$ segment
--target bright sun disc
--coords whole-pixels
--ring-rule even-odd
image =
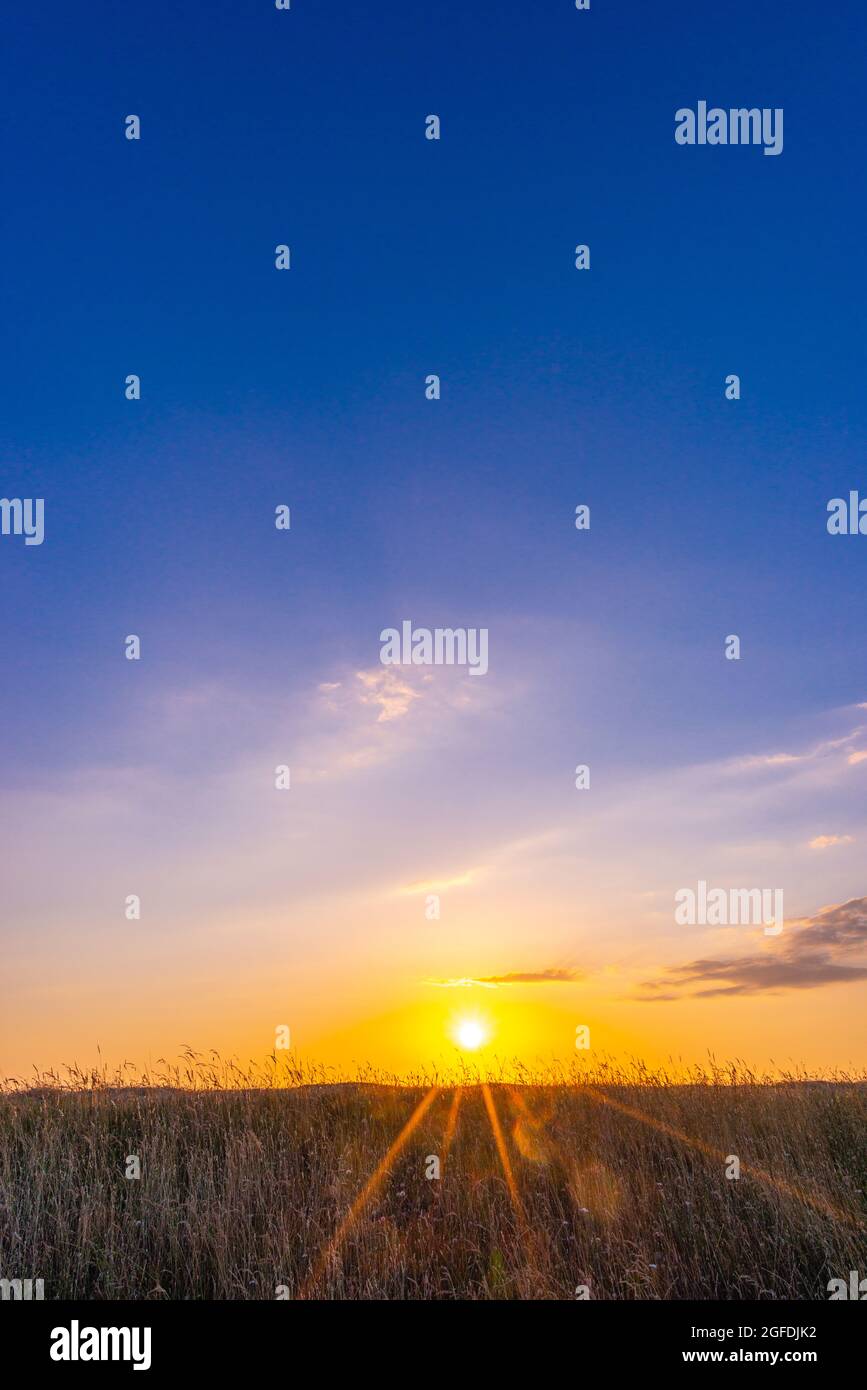
[[[465,1050],[476,1050],[483,1044],[486,1038],[486,1031],[484,1027],[478,1020],[470,1019],[465,1019],[458,1024],[455,1033],[455,1038],[459,1047]]]

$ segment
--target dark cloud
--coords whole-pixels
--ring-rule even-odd
[[[809,989],[867,979],[867,898],[863,897],[824,909],[813,917],[787,926],[782,936],[773,939],[767,950],[729,959],[700,959],[667,969],[659,980],[644,982],[638,998],[645,1002],[660,1002],[683,997],[710,997],[770,993],[798,989]]]

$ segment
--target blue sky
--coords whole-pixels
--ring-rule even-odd
[[[348,891],[379,881],[370,867],[390,857],[396,882],[461,877],[463,857],[486,864],[487,911],[508,845],[584,826],[571,781],[575,762],[589,761],[613,827],[593,859],[600,882],[583,903],[586,874],[535,866],[506,936],[523,969],[539,909],[553,922],[548,952],[578,960],[627,860],[647,879],[664,813],[647,787],[688,786],[701,798],[701,770],[785,752],[813,767],[818,749],[857,731],[867,693],[863,628],[867,540],[826,535],[826,501],[867,485],[864,463],[863,90],[864,13],[860,6],[643,4],[497,3],[294,3],[289,14],[251,0],[233,4],[41,6],[7,24],[3,309],[11,343],[3,375],[3,495],[46,498],[46,543],[0,538],[0,633],[8,662],[0,702],[8,738],[3,777],[21,845],[7,870],[13,945],[25,919],[34,955],[21,961],[21,986],[35,990],[48,942],[63,969],[64,920],[94,959],[106,956],[99,915],[128,879],[150,874],[167,936],[181,948],[204,911],[193,862],[241,856],[206,905],[275,911],[305,873],[305,904],[338,878]],[[727,806],[702,837],[691,799],[669,873],[748,872],[721,844],[775,841],[764,862],[787,878],[799,916],[863,892],[863,788],[841,766],[839,779]],[[482,693],[437,686],[382,723],[381,689],[356,682],[378,665],[379,631],[408,617],[421,624],[489,628],[491,671]],[[785,109],[785,151],[676,146],[674,111],[698,103]],[[243,789],[284,760],[317,788],[293,827],[304,848],[260,862],[271,809],[247,807]],[[462,976],[486,962],[448,962],[466,933],[444,927],[431,970]],[[825,833],[841,836],[837,861],[818,869],[803,845]],[[349,757],[353,790],[328,795],[314,779]],[[186,966],[177,959],[178,1008],[165,1014],[166,1034],[183,1033]],[[145,783],[152,791],[144,821],[115,819]],[[354,928],[319,905],[342,952]],[[722,661],[723,638],[734,631],[744,642],[740,664]],[[142,663],[122,660],[126,633],[142,635]],[[575,533],[576,503],[592,505],[591,532]],[[291,533],[272,528],[279,502],[292,506]],[[292,271],[274,271],[274,247],[292,246]],[[591,272],[574,270],[576,243],[591,245]],[[633,904],[608,902],[628,938]],[[142,401],[125,401],[124,378],[141,375]],[[442,376],[442,400],[425,401],[424,378]],[[423,139],[429,112],[442,117],[442,140]],[[126,114],[141,116],[142,140],[124,139]],[[742,400],[723,399],[729,372],[741,376]],[[297,953],[312,936],[299,899]],[[320,686],[334,684],[339,708],[323,712]],[[399,922],[382,951],[400,958]],[[226,970],[242,948],[227,930]],[[103,813],[121,838],[107,847]]]

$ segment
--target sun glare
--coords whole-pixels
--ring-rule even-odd
[[[460,1048],[467,1051],[474,1051],[481,1047],[487,1039],[488,1034],[485,1025],[477,1019],[466,1018],[459,1021],[455,1030],[455,1040]]]

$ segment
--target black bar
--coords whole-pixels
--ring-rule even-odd
[[[105,1368],[113,1375],[134,1374],[132,1356],[151,1362],[138,1373],[160,1378],[167,1373],[212,1371],[224,1379],[249,1371],[286,1376],[286,1384],[321,1370],[331,1376],[343,1356],[357,1376],[366,1361],[371,1375],[412,1381],[440,1364],[437,1376],[466,1378],[468,1352],[488,1378],[498,1361],[510,1370],[527,1355],[541,1366],[565,1355],[570,1382],[601,1363],[614,1377],[624,1370],[651,1376],[678,1368],[702,1372],[706,1366],[762,1366],[770,1372],[804,1366],[824,1375],[860,1365],[866,1314],[834,1302],[659,1302],[491,1303],[474,1306],[369,1303],[275,1302],[42,1302],[0,1304],[0,1327],[7,1356],[12,1352],[22,1371],[92,1376]],[[130,1360],[53,1360],[51,1350],[89,1349],[92,1329],[130,1329],[129,1342],[118,1338],[117,1349],[129,1353]],[[407,1355],[405,1336],[411,1336],[419,1355]],[[442,1338],[452,1334],[458,1339],[452,1347]]]

